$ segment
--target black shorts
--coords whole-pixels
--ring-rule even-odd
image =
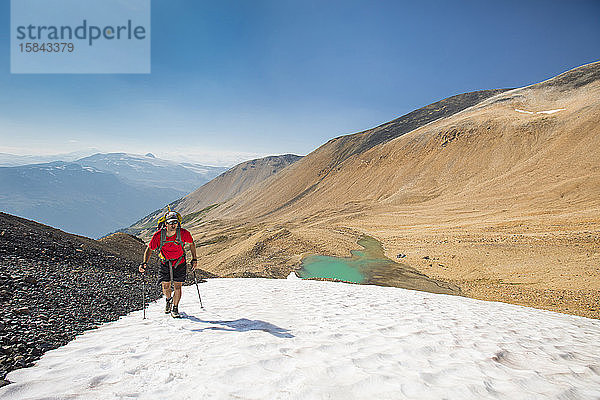
[[[173,280],[176,282],[184,282],[186,279],[187,270],[187,266],[185,262],[184,262],[173,268]],[[169,264],[161,261],[161,265],[159,271],[159,282],[169,282],[171,281],[169,268]]]

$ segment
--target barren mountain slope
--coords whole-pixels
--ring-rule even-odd
[[[338,170],[344,161],[356,155],[401,136],[419,127],[454,114],[474,105],[496,94],[504,92],[505,88],[467,93],[454,96],[421,108],[387,123],[366,131],[333,139],[320,147],[289,168],[257,185],[253,185],[239,200],[219,209],[218,214],[234,215],[237,219],[241,214],[254,217],[279,210],[306,196],[323,183],[333,171]],[[248,203],[254,203],[255,207],[248,207]]]
[[[270,156],[241,163],[230,169],[186,196],[182,200],[175,208],[182,214],[187,214],[201,210],[210,205],[223,202],[234,197],[257,183],[262,181],[286,167],[299,160],[302,157],[291,154],[276,156]]]
[[[193,228],[198,237],[224,237],[228,239],[200,249],[207,269],[234,276],[258,274],[278,277],[296,266],[306,253],[347,255],[360,234],[367,233],[381,240],[390,257],[400,253],[408,254],[407,263],[428,275],[458,284],[468,295],[531,305],[599,317],[598,291],[600,287],[599,249],[600,141],[600,62],[575,69],[543,83],[498,94],[460,112],[431,122],[407,133],[371,146],[360,146],[379,128],[330,141],[292,166],[210,212],[204,222]]]

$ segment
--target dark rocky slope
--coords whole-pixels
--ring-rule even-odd
[[[32,365],[45,351],[64,345],[77,335],[102,323],[115,320],[128,313],[142,308],[141,278],[137,270],[145,245],[139,239],[125,234],[100,241],[66,233],[50,227],[0,212],[0,379],[4,379],[8,371]],[[161,294],[153,276],[146,279],[150,284],[146,285],[148,301],[157,299]]]

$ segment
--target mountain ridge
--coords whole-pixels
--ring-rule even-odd
[[[52,225],[74,233],[95,237],[104,235],[140,218],[140,213],[146,213],[187,193],[193,188],[204,183],[224,169],[220,167],[207,167],[199,164],[179,163],[155,158],[124,153],[99,153],[73,162],[56,161],[7,167],[0,167],[0,184],[9,189],[0,195],[0,208],[4,211]]]
[[[172,189],[176,190],[180,196],[185,194],[205,183],[226,170],[226,167],[215,167],[185,162],[180,163],[173,161],[160,159],[149,153],[151,155],[142,155],[120,152],[116,153],[98,153],[74,161],[84,166],[89,166],[107,172],[113,173],[133,184]]]

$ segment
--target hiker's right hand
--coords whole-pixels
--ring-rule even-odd
[[[144,273],[145,271],[146,266],[147,268],[147,263],[141,263],[138,268],[138,269],[140,273]]]

